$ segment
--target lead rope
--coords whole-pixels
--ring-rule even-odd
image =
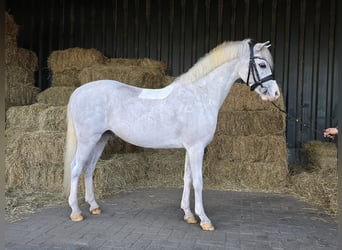
[[[292,119],[297,123],[301,124],[304,127],[310,129],[316,133],[318,134],[322,134],[324,132],[317,129],[313,128],[308,124],[304,122],[300,121],[299,120],[299,119],[290,115],[284,110],[281,108],[276,104],[272,101],[271,103],[281,112],[285,114],[286,114],[286,120],[288,120]]]

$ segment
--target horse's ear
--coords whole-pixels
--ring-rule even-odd
[[[255,50],[258,51],[259,51],[264,48],[269,48],[271,45],[270,41],[267,41],[263,43],[257,43],[255,46]]]
[[[271,47],[271,45],[270,41],[266,41],[264,44],[264,47],[267,48]]]

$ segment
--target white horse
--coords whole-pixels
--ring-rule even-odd
[[[277,84],[272,75],[272,57],[268,49],[269,43],[255,43],[248,39],[241,41],[226,42],[217,47],[200,60],[187,72],[179,77],[167,87],[160,89],[144,89],[109,80],[101,80],[88,83],[75,90],[70,98],[68,106],[68,121],[64,176],[64,187],[66,192],[70,191],[69,204],[72,210],[70,217],[72,221],[80,221],[84,219],[79,207],[77,198],[78,180],[83,169],[85,174],[85,200],[90,204],[90,214],[100,214],[101,210],[94,197],[93,186],[93,171],[108,139],[107,131],[112,131],[115,135],[132,144],[148,148],[186,148],[184,179],[184,188],[180,207],[185,211],[184,220],[189,223],[198,223],[190,208],[190,191],[193,184],[195,196],[195,213],[199,217],[201,228],[205,230],[214,230],[214,226],[207,216],[203,207],[202,196],[203,183],[202,178],[202,161],[205,147],[212,141],[216,128],[219,110],[234,82],[241,77],[263,100],[272,101],[277,99],[280,94]]]

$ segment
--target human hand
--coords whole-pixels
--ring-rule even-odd
[[[336,128],[327,128],[326,130],[325,128],[324,134],[323,132],[324,137],[328,137],[329,138],[334,139],[335,135],[339,134],[338,133],[338,129]]]

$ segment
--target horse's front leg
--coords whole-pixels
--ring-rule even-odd
[[[190,163],[192,180],[195,194],[195,212],[199,217],[201,221],[200,224],[202,229],[208,231],[212,231],[215,229],[209,218],[207,216],[204,210],[202,194],[203,188],[202,166],[203,162],[204,148],[203,146],[193,146],[188,150]]]
[[[183,209],[184,213],[184,220],[188,223],[192,224],[197,223],[197,221],[190,208],[190,194],[192,182],[191,169],[190,167],[189,156],[187,152],[185,158],[184,178],[184,183],[182,199],[181,204],[181,208]]]

